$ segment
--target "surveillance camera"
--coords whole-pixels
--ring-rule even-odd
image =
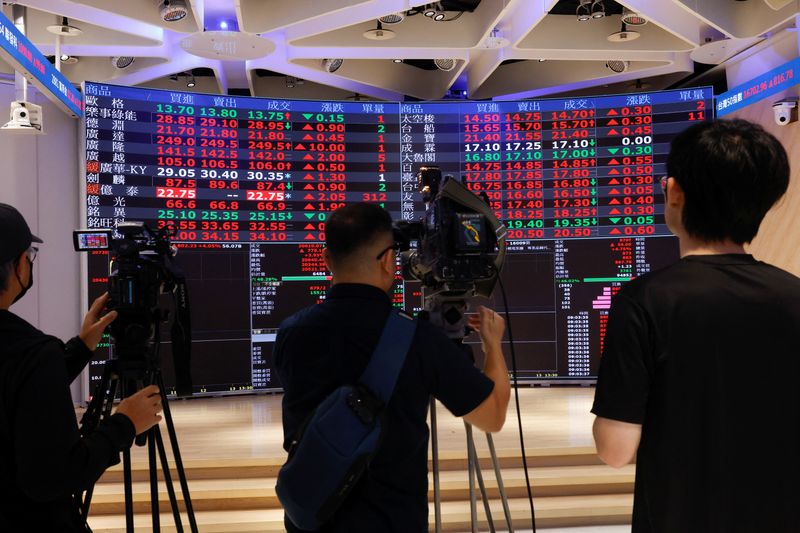
[[[10,111],[10,120],[0,128],[4,131],[27,133],[42,133],[42,113],[41,106],[29,102],[19,101],[12,101]]]
[[[773,109],[775,121],[777,124],[782,126],[798,120],[797,111],[797,99],[791,99],[789,100],[784,100],[773,103]]]

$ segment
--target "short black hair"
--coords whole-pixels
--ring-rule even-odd
[[[325,229],[327,250],[334,262],[346,261],[362,248],[374,242],[377,237],[387,234],[391,237],[392,233],[392,219],[388,212],[376,204],[365,203],[361,202],[347,205],[333,212],[327,221]]]
[[[788,188],[790,172],[786,151],[778,140],[759,125],[740,119],[698,123],[688,128],[673,139],[667,162],[667,174],[676,180],[685,193],[685,204],[682,216],[683,226],[689,235],[707,242],[720,242],[728,239],[740,245],[753,240],[766,213],[778,201]]]
[[[8,284],[10,277],[14,271],[18,262],[18,258],[8,261],[4,263],[0,263],[0,292],[5,292],[8,288]]]

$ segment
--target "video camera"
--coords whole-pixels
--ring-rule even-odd
[[[419,280],[423,286],[424,307],[433,323],[442,327],[451,338],[462,338],[465,333],[464,321],[468,298],[490,296],[499,277],[506,255],[506,229],[493,213],[486,199],[478,196],[450,176],[443,178],[440,168],[435,166],[422,166],[418,173],[419,186],[426,208],[423,220],[415,223],[400,222],[395,225],[394,236],[401,249],[401,272],[405,280]],[[417,243],[416,249],[412,249],[412,243]]]
[[[169,314],[160,305],[161,294],[173,294],[175,314],[171,332],[172,351],[175,365],[176,389],[179,396],[191,395],[192,387],[189,364],[191,343],[191,332],[188,293],[185,277],[174,261],[177,250],[170,243],[172,228],[166,227],[154,232],[142,222],[122,222],[116,228],[121,237],[115,238],[111,230],[77,230],[72,233],[75,251],[109,250],[111,256],[110,271],[108,281],[109,309],[117,311],[118,316],[110,326],[110,333],[114,341],[113,357],[121,360],[134,361],[144,360],[151,365],[157,365],[157,347],[160,323],[167,320]]]

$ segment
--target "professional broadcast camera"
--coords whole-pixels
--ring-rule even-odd
[[[116,228],[122,238],[113,238],[112,231],[76,230],[73,235],[75,251],[109,250],[111,254],[110,274],[108,279],[109,309],[117,311],[118,316],[110,326],[110,333],[114,341],[113,357],[128,362],[144,361],[151,365],[158,365],[157,356],[159,325],[168,318],[168,314],[160,305],[161,294],[173,294],[175,313],[171,335],[171,343],[175,366],[176,388],[178,395],[192,395],[192,385],[189,365],[191,338],[188,293],[184,275],[174,262],[176,250],[170,243],[170,228],[166,227],[155,233],[141,222],[122,222]]]
[[[395,238],[401,249],[401,271],[405,280],[419,280],[423,286],[423,306],[431,322],[443,328],[450,338],[459,339],[465,336],[465,315],[469,299],[476,297],[489,298],[498,279],[506,254],[506,229],[495,216],[486,200],[474,194],[450,176],[443,178],[438,166],[422,166],[418,174],[419,187],[427,209],[423,220],[415,223],[399,223],[395,225]],[[412,249],[411,242],[417,242],[416,249]]]

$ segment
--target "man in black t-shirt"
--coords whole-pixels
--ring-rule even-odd
[[[800,278],[746,255],[743,245],[754,239],[763,217],[788,188],[789,167],[786,153],[778,140],[760,127],[742,120],[708,122],[692,126],[674,139],[662,184],[666,198],[665,215],[668,226],[680,241],[681,260],[669,267],[643,276],[625,285],[612,303],[593,409],[595,440],[599,456],[610,465],[620,467],[637,455],[633,524],[633,532],[779,533],[800,531],[800,490],[800,387]]]
[[[106,326],[116,318],[116,312],[102,313],[109,295],[98,298],[87,313],[79,334],[65,344],[56,338],[45,334],[8,309],[26,294],[33,284],[33,266],[41,239],[33,235],[21,214],[12,206],[0,203],[0,532],[50,532],[67,533],[88,531],[88,527],[79,512],[78,499],[82,492],[93,485],[107,468],[119,462],[120,452],[131,447],[136,434],[144,432],[160,420],[160,397],[156,386],[145,388],[120,403],[115,414],[109,417],[91,435],[81,437],[68,387],[89,362]]]
[[[343,533],[420,533],[428,531],[427,467],[429,430],[426,421],[430,395],[436,396],[451,412],[484,431],[499,431],[503,425],[510,394],[510,384],[500,345],[504,329],[503,319],[489,309],[481,308],[478,315],[470,319],[470,325],[480,333],[486,357],[485,372],[477,370],[469,357],[439,329],[424,321],[420,321],[391,398],[384,411],[382,442],[367,471],[343,505],[320,531]],[[283,406],[284,449],[288,449],[302,425],[317,406],[339,386],[356,383],[366,367],[392,308],[389,292],[395,280],[396,252],[390,215],[376,205],[361,203],[347,206],[333,213],[326,225],[325,262],[333,273],[332,286],[324,302],[299,312],[281,325],[276,341],[275,362],[284,391]],[[287,518],[284,522],[289,533],[300,532]]]

